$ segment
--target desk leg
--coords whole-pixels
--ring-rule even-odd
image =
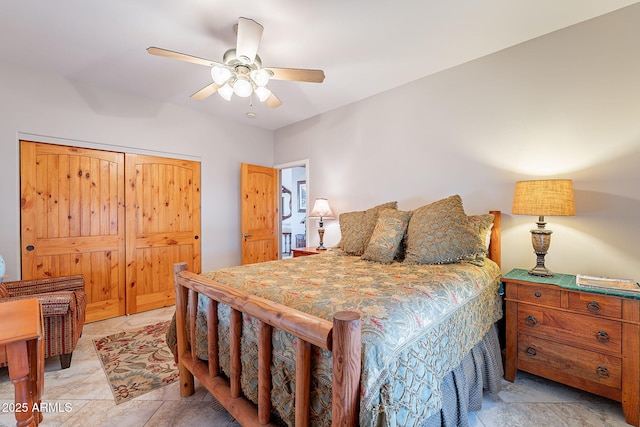
[[[18,427],[31,426],[36,426],[36,422],[32,414],[33,402],[30,387],[28,346],[26,341],[22,341],[7,343],[6,347],[9,375],[12,382],[14,384],[16,409],[15,416]]]
[[[32,412],[37,426],[43,419],[43,415],[40,411],[42,394],[43,393],[44,367],[44,339],[40,339],[34,339],[29,341],[28,344],[30,371],[29,380],[30,391],[33,401],[38,408]]]

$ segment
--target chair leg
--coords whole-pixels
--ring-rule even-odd
[[[60,356],[60,360],[62,369],[66,369],[70,367],[72,355],[72,353],[68,353],[70,354],[61,354]]]

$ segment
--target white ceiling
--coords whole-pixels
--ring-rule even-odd
[[[273,130],[542,35],[635,3],[626,0],[306,0],[0,0],[0,61],[20,64],[61,75],[70,80],[91,83],[199,110],[215,116]],[[284,104],[272,110],[256,101],[251,107],[247,98],[234,98],[229,103],[216,94],[201,102],[188,97],[212,81],[207,67],[149,55],[144,49],[155,46],[221,62],[224,51],[235,46],[234,24],[240,16],[254,19],[265,27],[259,51],[264,66],[324,69],[326,78],[323,84],[273,81],[268,85]],[[258,116],[251,120],[244,115],[250,110]]]

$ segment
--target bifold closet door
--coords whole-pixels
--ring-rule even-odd
[[[84,275],[88,301],[87,310],[87,321],[94,321],[125,314],[125,252],[124,155],[119,153],[25,141],[21,141],[21,222],[22,280],[80,274]]]
[[[173,263],[186,261],[190,271],[200,273],[200,162],[80,148],[37,142],[21,141],[21,213],[22,279],[30,279],[79,274],[84,276],[87,295],[87,318],[89,322],[166,306],[174,304]]]
[[[172,159],[144,155],[126,154],[126,230],[126,310],[129,314],[175,304],[175,295],[173,273],[173,263],[187,262],[189,271],[200,273],[201,264],[200,237],[200,162]]]

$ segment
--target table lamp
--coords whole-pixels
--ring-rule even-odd
[[[332,211],[326,198],[316,198],[314,204],[312,211],[309,215],[310,218],[320,218],[318,232],[320,241],[318,247],[315,248],[318,250],[326,250],[323,244],[323,237],[325,231],[323,227],[323,218],[331,219],[335,217]]]
[[[531,230],[532,245],[537,256],[536,266],[529,271],[529,275],[548,277],[552,277],[553,273],[545,267],[544,262],[550,243],[550,236],[553,232],[545,228],[544,216],[575,216],[574,195],[572,181],[564,179],[554,179],[550,180],[516,181],[512,213],[522,215],[538,215],[537,228]]]

